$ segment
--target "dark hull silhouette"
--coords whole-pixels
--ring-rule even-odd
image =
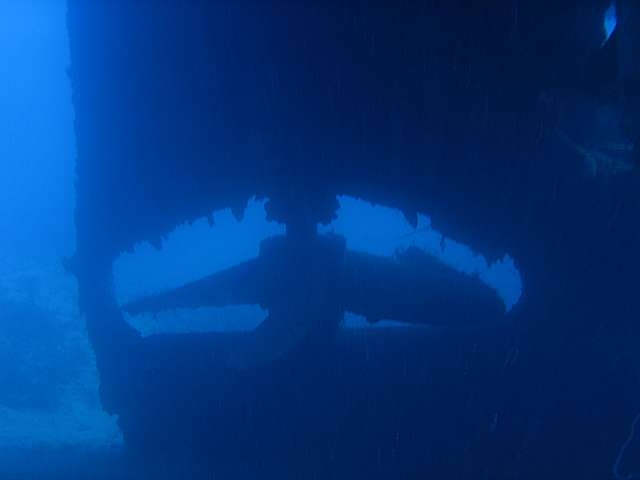
[[[360,2],[68,1],[78,160],[77,253],[68,263],[78,278],[82,305],[101,376],[101,394],[106,410],[118,414],[129,451],[205,465],[212,471],[250,471],[263,476],[369,478],[608,478],[640,396],[637,350],[627,344],[639,336],[636,275],[640,264],[640,193],[637,172],[597,179],[584,174],[582,138],[592,115],[572,115],[568,105],[615,106],[617,124],[631,143],[638,139],[638,73],[630,60],[638,50],[638,9],[632,1],[618,1],[619,27],[606,50],[602,50],[602,17],[608,5],[600,1],[524,2]],[[346,332],[337,327],[345,303],[376,321],[390,311],[414,324],[447,317],[454,303],[429,308],[437,314],[425,320],[427,310],[400,280],[391,291],[398,263],[351,254],[346,272],[353,278],[337,293],[325,278],[307,289],[291,280],[267,303],[276,326],[302,316],[311,324],[276,359],[248,369],[227,368],[225,361],[247,338],[234,334],[140,336],[127,325],[112,293],[111,264],[120,253],[142,240],[158,242],[178,224],[230,206],[240,216],[247,200],[255,195],[267,197],[269,217],[287,224],[288,236],[301,247],[317,238],[310,226],[331,221],[338,195],[349,195],[401,209],[412,222],[423,211],[438,229],[494,259],[509,251],[523,276],[524,296],[507,320],[495,322],[495,303],[483,301],[485,290],[477,283],[466,290],[488,308],[477,313],[479,329],[437,332],[427,328]],[[251,268],[200,294],[198,285],[128,306],[142,311],[175,305],[262,302],[263,286],[251,287],[260,276]],[[292,271],[315,278],[316,265],[303,263]],[[356,276],[356,263],[377,274]],[[324,304],[317,293],[326,291],[331,301]],[[636,150],[626,160],[636,165]]]

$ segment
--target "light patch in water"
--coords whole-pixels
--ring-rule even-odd
[[[522,290],[521,278],[512,258],[507,254],[500,261],[489,264],[484,257],[474,252],[467,246],[445,237],[439,232],[432,229],[429,217],[418,214],[418,226],[413,228],[399,210],[382,206],[375,206],[365,201],[342,195],[339,199],[341,205],[337,219],[328,226],[320,229],[326,233],[333,232],[346,237],[348,248],[373,254],[391,257],[408,248],[415,247],[438,258],[444,263],[462,272],[478,275],[481,280],[496,290],[509,310],[519,301]]]
[[[131,316],[126,316],[127,323],[140,332],[143,337],[169,333],[173,334],[190,333],[225,332],[245,332],[253,330],[267,317],[267,312],[258,305],[243,305],[217,308],[180,309],[164,311],[154,315],[150,314]]]
[[[201,219],[190,225],[186,224],[179,226],[165,239],[161,250],[156,249],[147,242],[136,245],[133,252],[121,255],[114,264],[114,276],[116,300],[121,304],[131,300],[177,287],[258,256],[260,242],[266,238],[284,232],[284,227],[278,223],[267,222],[263,201],[251,200],[248,205],[242,221],[238,221],[229,209],[213,213],[215,224],[211,226],[206,219]]]
[[[604,45],[609,39],[615,30],[617,26],[617,12],[615,2],[612,2],[605,12],[603,20],[604,39],[601,45]]]
[[[407,328],[414,329],[418,328],[422,329],[427,328],[436,328],[429,325],[414,325],[389,319],[385,319],[372,323],[368,322],[364,316],[358,315],[351,312],[346,312],[343,321],[342,327],[348,329],[371,329],[369,328],[378,329],[401,328]]]

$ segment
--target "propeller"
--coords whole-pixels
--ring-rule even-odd
[[[171,290],[137,300],[123,305],[123,310],[132,315],[182,308],[221,307],[236,305],[260,305],[269,310],[271,322],[277,316],[286,326],[295,316],[297,322],[309,323],[299,318],[330,314],[328,318],[315,318],[316,328],[322,328],[322,324],[330,324],[347,311],[363,316],[371,322],[390,319],[414,325],[475,326],[492,323],[504,317],[506,309],[496,292],[476,277],[456,271],[435,258],[417,249],[412,249],[393,258],[347,250],[341,237],[319,236],[305,248],[283,236],[264,240],[258,257]]]

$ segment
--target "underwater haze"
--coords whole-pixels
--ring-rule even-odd
[[[0,180],[2,227],[2,261],[10,256],[22,258],[52,258],[71,254],[74,249],[73,205],[75,172],[74,168],[75,148],[73,133],[74,114],[71,104],[71,92],[67,70],[69,66],[69,53],[65,19],[66,5],[63,1],[26,1],[7,0],[2,2],[0,52],[2,57],[1,122],[0,153],[3,168]]]

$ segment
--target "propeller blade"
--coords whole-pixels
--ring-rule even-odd
[[[264,297],[264,287],[268,273],[263,261],[259,257],[237,265],[174,289],[127,303],[121,307],[127,313],[134,315],[146,313],[157,313],[161,311],[180,308],[221,307],[236,305],[261,304]]]
[[[463,326],[486,325],[487,321],[494,322],[504,317],[506,309],[496,292],[475,277],[455,270],[421,251],[410,251],[400,257],[393,259],[358,252],[346,251],[343,281],[343,303],[345,310],[363,316],[372,322],[387,319],[413,324],[453,326]]]

